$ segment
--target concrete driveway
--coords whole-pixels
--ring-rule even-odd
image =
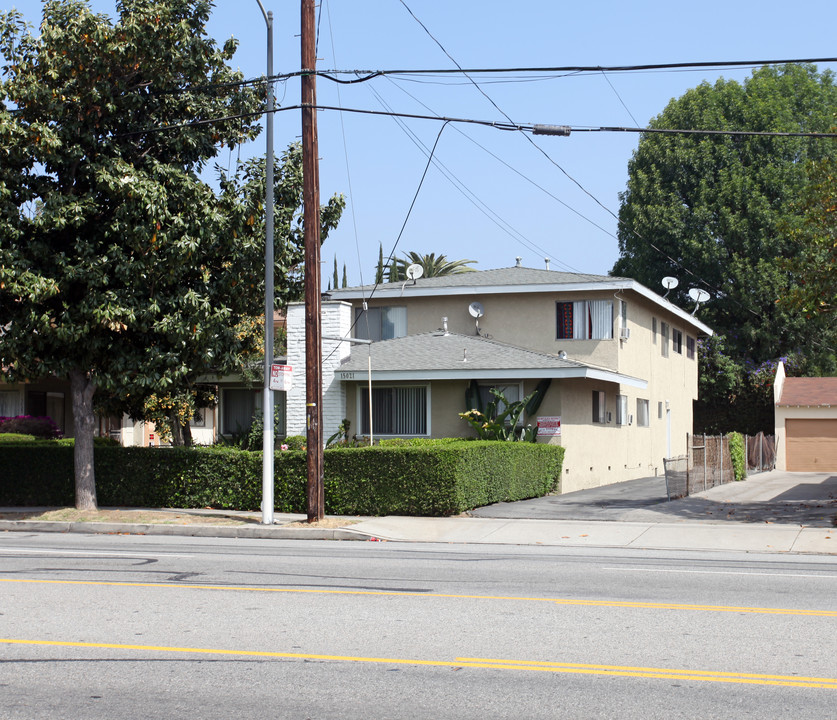
[[[668,502],[664,477],[644,478],[576,492],[510,503],[501,503],[475,509],[469,514],[476,517],[514,519],[595,520],[630,522],[650,522],[703,521],[713,523],[778,523],[818,527],[833,527],[837,522],[837,473],[795,473],[772,471],[750,476],[747,480],[719,486],[683,499]]]

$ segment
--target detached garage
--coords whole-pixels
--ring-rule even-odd
[[[776,445],[777,451],[776,468],[780,470],[807,472],[837,472],[837,377],[815,378],[786,378],[784,372],[784,367],[780,362],[774,387]]]

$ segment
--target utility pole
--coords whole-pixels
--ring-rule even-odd
[[[321,331],[320,234],[320,217],[316,96],[315,0],[301,0],[301,86],[303,177],[303,210],[305,265],[306,388],[307,460],[307,517],[309,522],[320,520],[324,517],[323,457],[322,436],[322,364]]]

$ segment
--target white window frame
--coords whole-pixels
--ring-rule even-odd
[[[423,388],[425,392],[425,433],[381,433],[373,424],[372,431],[373,437],[430,437],[432,432],[431,421],[432,404],[431,399],[431,385],[427,383],[373,383],[371,391],[396,388]],[[368,437],[369,433],[364,431],[363,424],[363,416],[364,410],[368,411],[367,385],[358,384],[356,388],[356,419],[358,431],[358,435]]]
[[[595,424],[606,424],[607,420],[606,403],[606,393],[603,391],[594,390],[592,397],[593,404],[592,409],[592,422]]]
[[[390,306],[370,306],[367,313],[370,320],[367,334],[367,321],[364,315],[366,311],[361,307],[355,307],[355,314],[354,337],[358,339],[370,339],[374,342],[407,336],[407,306],[399,305]],[[386,333],[386,322],[391,324],[392,334]],[[391,318],[386,317],[391,314]]]
[[[694,337],[687,335],[686,340],[686,351],[687,359],[694,360],[696,356],[696,340]]]
[[[616,414],[616,424],[620,426],[630,425],[628,411],[628,396],[619,394],[621,395],[617,395]]]
[[[681,330],[673,328],[672,331],[672,347],[675,353],[683,355],[683,333]]]
[[[640,398],[637,398],[637,427],[650,427],[649,406],[649,400]]]
[[[557,340],[614,340],[614,308],[613,301],[609,299],[596,299],[596,300],[556,301],[556,317],[555,334]],[[563,337],[559,335],[559,328],[560,306],[569,302],[573,304],[573,320],[572,337]],[[609,321],[604,318],[606,304],[609,316]]]

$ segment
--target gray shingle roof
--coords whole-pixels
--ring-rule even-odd
[[[569,359],[562,359],[555,355],[532,351],[479,337],[438,331],[361,345],[353,346],[350,357],[336,369],[340,380],[361,380],[366,377],[370,350],[373,380],[402,380],[413,381],[466,378],[482,379],[565,378],[588,378],[617,383],[621,383],[643,388],[647,386],[647,381]]]
[[[366,371],[370,347],[372,354],[373,368],[378,371],[407,370],[473,369],[486,370],[567,368],[587,367],[582,363],[561,359],[557,356],[532,351],[475,336],[468,336],[455,333],[432,332],[377,342],[370,345],[353,346],[350,359],[340,366],[339,371]]]
[[[415,281],[415,288],[450,288],[471,287],[475,288],[529,285],[583,284],[623,281],[630,281],[625,278],[528,268],[520,266],[459,273],[438,277],[420,278]],[[332,299],[337,300],[357,296],[362,293],[369,294],[375,285],[367,285],[330,291]],[[400,288],[405,281],[394,283],[386,283],[378,286],[378,290]],[[406,283],[413,287],[413,280]]]

